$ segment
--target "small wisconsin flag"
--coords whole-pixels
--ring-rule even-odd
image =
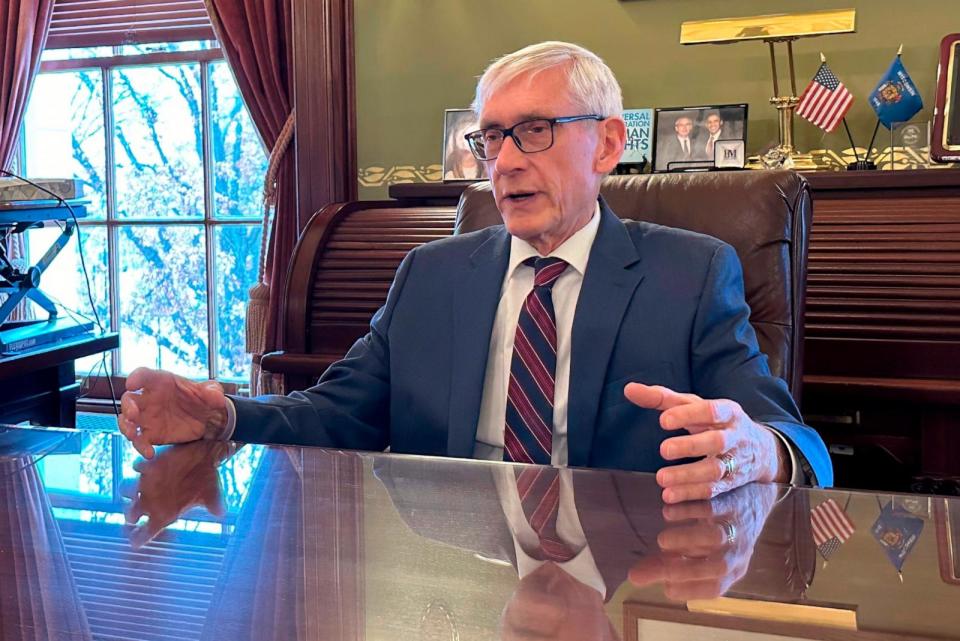
[[[841,544],[849,539],[855,530],[854,524],[846,514],[833,499],[829,499],[810,510],[812,529],[815,545],[826,562],[839,548]]]
[[[895,123],[906,122],[923,108],[923,102],[918,90],[903,65],[900,56],[897,55],[890,67],[871,94],[869,100],[881,123],[890,130]]]
[[[804,91],[797,108],[796,113],[827,132],[832,132],[852,106],[853,95],[823,62],[814,77]]]
[[[898,572],[902,573],[903,564],[917,542],[922,532],[924,525],[923,519],[917,517],[904,510],[895,507],[891,501],[881,508],[881,512],[871,529],[871,533],[882,547],[888,558]]]

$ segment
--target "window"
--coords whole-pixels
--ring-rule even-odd
[[[248,377],[249,358],[244,352],[244,314],[247,292],[257,277],[262,215],[262,185],[268,158],[221,53],[208,42],[180,42],[167,45],[130,45],[47,51],[26,112],[21,159],[28,177],[73,176],[82,182],[88,202],[87,217],[80,221],[83,253],[97,310],[104,325],[121,334],[120,350],[113,354],[112,371],[123,376],[139,366],[160,367],[195,379],[210,378],[238,382]],[[91,315],[76,242],[72,241],[44,275],[41,287],[64,308],[87,317]],[[28,233],[28,251],[33,259],[43,253],[60,230],[43,228]],[[78,361],[78,372],[99,374],[100,356]]]

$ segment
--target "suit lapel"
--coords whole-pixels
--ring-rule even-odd
[[[637,287],[643,278],[640,268],[640,256],[626,228],[601,198],[601,222],[590,255],[577,306],[572,330],[570,384],[568,395],[568,461],[571,466],[586,466],[590,463],[595,421],[608,363],[626,309]]]
[[[502,228],[483,243],[471,256],[467,271],[462,277],[454,295],[451,391],[447,452],[449,456],[469,458],[473,455],[491,333],[498,305],[502,283],[509,259],[510,235]]]

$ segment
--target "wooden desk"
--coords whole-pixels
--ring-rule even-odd
[[[120,342],[116,332],[101,335],[91,335],[69,339],[14,355],[0,358],[0,423],[17,423],[26,420],[38,425],[55,425],[65,427],[75,427],[76,402],[80,386],[76,379],[75,359],[117,348]]]
[[[565,469],[559,477],[549,468],[461,460],[199,442],[165,449],[151,462],[129,469],[135,453],[120,435],[63,430],[62,443],[50,442],[50,431],[36,431],[35,447],[18,429],[16,450],[0,429],[0,613],[5,639],[250,639],[328,639],[336,641],[511,638],[520,629],[540,631],[542,639],[748,638],[746,630],[803,639],[960,639],[960,555],[960,499],[925,497],[897,504],[902,529],[887,533],[914,539],[902,567],[903,580],[871,531],[889,495],[750,486],[687,509],[688,520],[667,519],[652,475]],[[566,569],[525,559],[525,548],[515,542],[506,513],[521,469],[558,483],[587,545]],[[844,512],[854,533],[823,563],[812,538],[810,511],[829,500]],[[689,549],[690,536],[720,542]],[[137,527],[121,525],[124,512],[141,521]],[[524,525],[522,511],[513,522],[516,531]]]

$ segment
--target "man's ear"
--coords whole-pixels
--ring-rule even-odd
[[[597,153],[595,160],[595,171],[600,174],[609,174],[620,161],[625,148],[626,132],[626,126],[624,120],[619,117],[610,117],[600,123]]]

